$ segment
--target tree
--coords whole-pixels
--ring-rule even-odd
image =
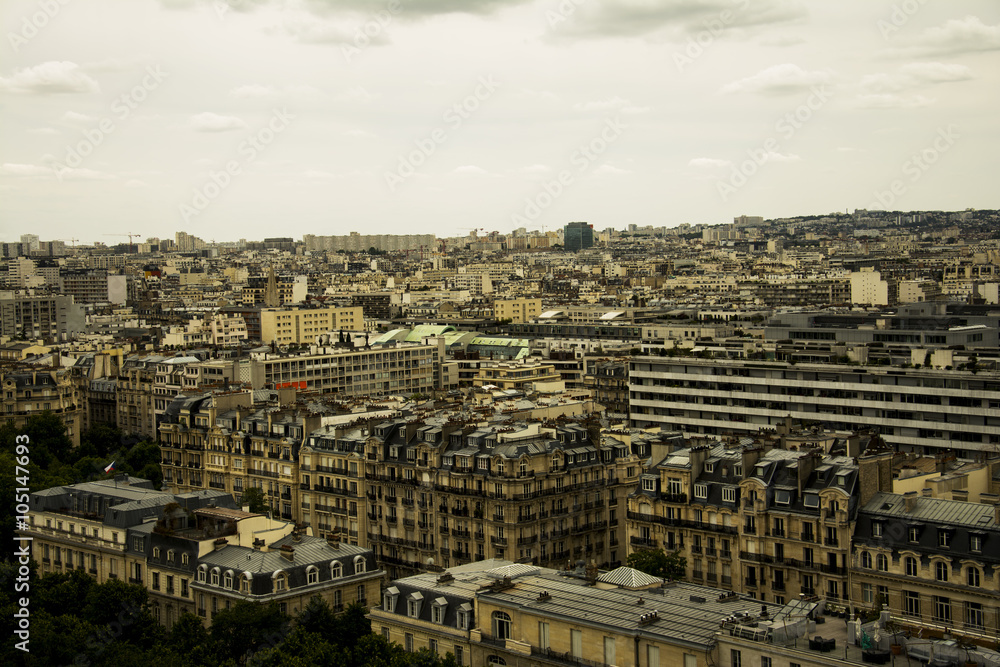
[[[282,612],[277,602],[273,601],[266,604],[244,601],[239,601],[232,608],[221,610],[214,615],[210,635],[220,665],[230,658],[236,659],[236,664],[242,665],[247,663],[249,657],[261,651],[280,645],[287,634],[290,618]]]
[[[249,511],[252,513],[267,513],[270,509],[265,499],[262,488],[250,487],[245,489],[241,497],[241,505],[249,505]]]
[[[629,555],[626,562],[628,566],[653,576],[674,580],[683,579],[686,573],[686,558],[680,555],[679,550],[667,553],[662,549],[647,549],[635,552]]]

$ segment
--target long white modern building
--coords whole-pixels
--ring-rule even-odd
[[[903,450],[929,453],[943,449],[966,450],[970,453],[1000,450],[1000,375],[994,373],[942,370],[868,367],[826,364],[797,364],[732,360],[655,357],[635,357],[630,363],[630,418],[633,426],[712,434],[756,433],[760,428],[772,428],[788,418],[818,421],[839,430],[878,429],[885,440]]]

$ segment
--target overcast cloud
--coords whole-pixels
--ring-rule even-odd
[[[519,226],[552,229],[572,220],[588,220],[597,228],[727,222],[737,215],[791,216],[864,208],[904,172],[906,161],[932,150],[934,159],[895,205],[903,209],[998,208],[995,165],[1000,133],[1000,5],[994,0],[839,0],[150,0],[6,1],[0,7],[5,36],[0,67],[0,235],[9,241],[28,231],[47,239],[110,240],[106,232],[171,238],[178,229],[212,240],[357,232],[463,234],[473,227],[507,231]]]

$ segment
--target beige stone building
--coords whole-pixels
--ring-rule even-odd
[[[261,339],[266,345],[273,342],[279,345],[296,344],[314,344],[319,335],[342,330],[351,332],[365,330],[363,310],[361,306],[340,307],[329,306],[315,308],[299,307],[277,308],[263,308],[260,313],[261,323]]]
[[[372,630],[412,651],[425,648],[442,655],[450,652],[460,665],[507,666],[567,665],[638,667],[705,667],[718,664],[716,633],[725,619],[746,609],[746,598],[691,584],[665,584],[661,580],[625,567],[598,575],[596,570],[568,572],[498,560],[490,560],[448,569],[440,574],[425,574],[394,580],[382,593],[382,604],[370,611]]]
[[[493,302],[495,319],[500,320],[509,320],[514,323],[524,323],[539,316],[542,312],[542,300],[539,298],[519,298],[515,299],[498,299]]]
[[[79,445],[84,419],[85,407],[77,386],[73,381],[70,369],[56,367],[39,369],[30,368],[14,369],[0,373],[0,386],[2,405],[0,409],[0,419],[13,422],[15,428],[22,428],[30,417],[47,412],[53,413],[65,424],[68,436],[74,447]]]

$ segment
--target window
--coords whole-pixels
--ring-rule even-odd
[[[938,533],[938,546],[942,548],[949,548],[951,535],[950,531],[941,529]]]
[[[762,656],[761,661],[761,667],[772,667],[772,658],[767,656]]]
[[[723,487],[723,502],[736,502],[736,487]]]
[[[280,592],[286,590],[287,586],[286,576],[283,572],[281,573],[277,573],[273,578],[273,586],[274,592]]]
[[[453,654],[455,659],[455,663],[460,667],[464,664],[463,660],[464,658],[464,654],[463,647],[459,645],[454,646]]]
[[[913,543],[917,543],[919,540],[919,528],[914,526],[908,527],[908,538],[909,542]]]
[[[865,604],[873,604],[873,589],[871,584],[867,583],[863,583],[861,586],[862,594],[862,602]]]
[[[604,637],[604,663],[608,665],[614,665],[616,662],[616,642],[614,637]]]
[[[342,563],[338,561],[333,561],[331,564],[331,578],[335,579],[343,577],[343,570]]]
[[[647,663],[648,667],[660,667],[660,654],[659,647],[651,645],[647,645]]]
[[[984,629],[984,615],[981,603],[971,602],[965,602],[965,623],[967,628],[979,630]]]
[[[160,558],[160,551],[159,547],[154,547],[152,551],[152,556],[155,560]],[[73,527],[71,523],[70,528],[71,528],[70,532],[72,532]]]
[[[888,557],[884,554],[877,554],[876,559],[876,569],[883,572],[888,571]]]
[[[948,567],[947,563],[942,561],[935,562],[935,577],[937,581],[945,582],[948,581]]]
[[[906,616],[920,617],[920,603],[919,594],[914,591],[909,591],[903,590],[903,600],[904,604],[903,611]]]
[[[366,569],[366,561],[364,556],[355,556],[354,562],[355,568],[355,574],[365,573]]]
[[[140,553],[144,551],[144,545],[142,537],[134,537],[132,547],[133,551],[140,552]]]
[[[407,612],[409,617],[414,618],[419,618],[423,595],[418,592],[413,594],[412,594],[408,602]]]
[[[708,488],[707,484],[699,483],[694,485],[694,497],[697,498],[703,499],[707,498],[708,492]]]
[[[435,639],[429,639],[428,643],[428,647],[431,653],[436,655],[438,652],[438,641]]]
[[[970,550],[974,552],[982,552],[982,537],[978,535],[970,535]]]
[[[874,522],[872,525],[872,533],[873,537],[883,537],[883,524],[880,522]]]
[[[502,658],[496,655],[492,655],[487,658],[487,667],[502,667],[506,666],[506,661]]]
[[[934,620],[938,622],[943,622],[950,623],[952,619],[950,598],[940,596],[934,596]]]
[[[572,657],[578,659],[582,658],[582,630],[570,629],[570,650]]]
[[[736,649],[731,649],[731,659],[730,663],[731,667],[742,667],[742,660],[741,651]]]
[[[227,589],[233,589],[233,579],[234,575],[233,571],[229,570],[224,574],[224,587]]]
[[[494,611],[492,615],[492,631],[494,639],[507,639],[511,637],[511,633],[512,625],[510,616],[506,613],[501,611]]]
[[[445,614],[447,609],[447,603],[446,599],[442,597],[435,600],[431,608],[432,614],[432,622],[439,624],[444,623]]]
[[[457,616],[457,621],[459,629],[464,630],[470,629],[471,611],[472,609],[470,604],[464,604],[459,608]]]
[[[159,572],[152,572],[152,589],[157,591],[160,589],[159,576]]]
[[[314,566],[310,566],[307,570],[307,584],[314,584],[318,583],[319,579],[319,573],[318,569]]]
[[[913,556],[909,556],[904,559],[905,569],[905,574],[908,576],[918,576],[919,569],[918,566],[918,561]]]
[[[175,552],[172,550],[168,550],[167,553],[167,562],[170,563],[174,563],[175,561]]]
[[[539,635],[538,642],[540,649],[546,649],[550,648],[549,623],[542,621],[538,621],[538,633]]]
[[[974,587],[980,587],[980,572],[978,568],[971,566],[967,568],[967,585]]]
[[[183,553],[181,558],[183,566],[184,565],[189,565],[190,557],[191,556],[187,553]]]
[[[413,637],[412,633],[405,633],[404,640],[405,650],[409,652],[413,652],[414,648],[413,641]]]
[[[218,568],[214,568],[211,573],[211,584],[214,586],[218,586],[220,582],[220,572]]]
[[[251,587],[252,575],[246,574],[241,577],[241,593],[247,594],[251,591]]]
[[[642,481],[642,486],[644,491],[655,491],[655,480],[653,479],[644,478]]]
[[[860,564],[862,568],[867,569],[872,569],[872,560],[871,555],[868,551],[863,551],[860,555]]]

